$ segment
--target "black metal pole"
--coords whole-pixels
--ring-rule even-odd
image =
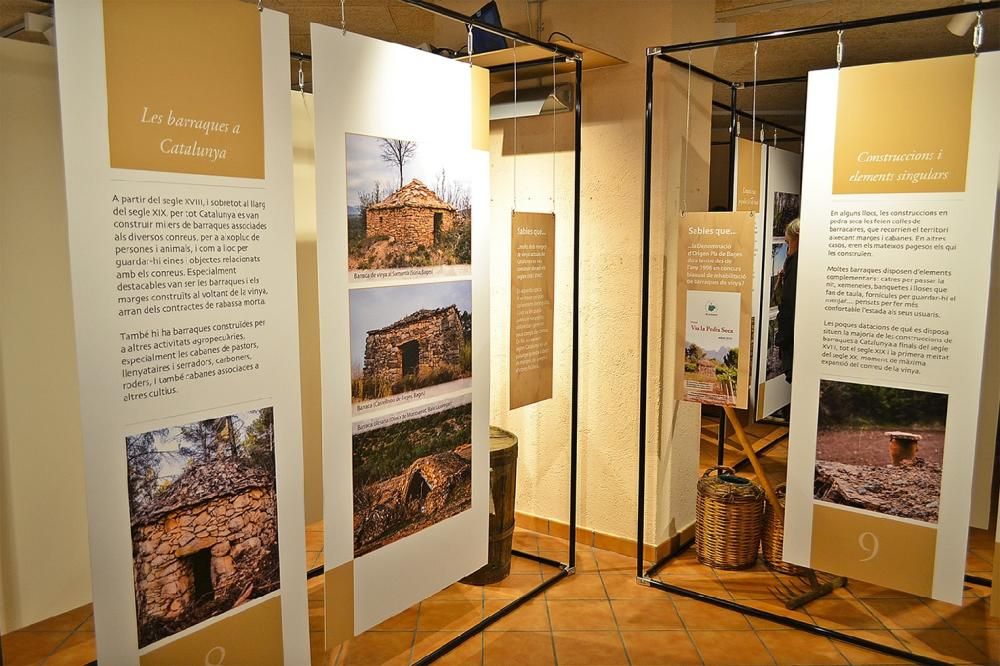
[[[662,54],[683,51],[765,41],[784,38],[805,36],[882,25],[998,9],[1000,9],[1000,0],[994,0],[972,4],[963,4],[926,10],[848,21],[801,27],[747,35],[655,47]]]
[[[579,338],[580,282],[581,208],[581,149],[582,127],[582,59],[575,60],[575,80],[576,84],[574,130],[574,240],[572,338],[572,359],[570,467],[569,548],[568,560],[570,573],[575,572],[576,556],[577,489],[578,449]]]
[[[644,146],[643,221],[642,240],[642,274],[641,278],[640,375],[639,394],[637,508],[636,564],[637,578],[643,577],[644,512],[645,494],[646,454],[647,391],[648,375],[649,279],[651,210],[652,146],[653,112],[653,79],[655,58],[651,53],[646,56],[646,72]]]

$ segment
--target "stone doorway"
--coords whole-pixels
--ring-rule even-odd
[[[399,348],[402,358],[403,376],[416,375],[418,372],[420,360],[420,343],[416,340],[412,340],[402,344]]]
[[[193,584],[193,598],[195,603],[199,603],[204,600],[210,600],[214,598],[215,591],[212,576],[212,557],[210,548],[206,548],[192,554],[186,558],[191,569]]]
[[[406,493],[406,503],[410,503],[414,502],[422,508],[427,495],[431,492],[431,488],[421,472],[417,471],[411,478]]]
[[[441,240],[441,235],[443,220],[443,213],[439,212],[435,212],[433,215],[433,240],[434,244],[439,244]]]

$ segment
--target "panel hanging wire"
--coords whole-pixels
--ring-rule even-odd
[[[470,68],[473,66],[473,29],[471,24],[466,24],[467,34],[467,52],[469,60]]]
[[[257,10],[262,13],[263,9],[263,4],[262,0],[257,0]]]
[[[977,11],[977,21],[973,31],[973,40],[974,56],[978,57],[980,49],[983,43],[984,38],[983,11]]]
[[[844,45],[843,40],[844,30],[840,29],[842,30],[837,30],[837,36],[836,55],[835,53],[837,67],[838,71],[841,68],[844,52]]]
[[[556,209],[556,106],[554,103],[551,115],[552,127],[552,160],[551,205],[553,217],[555,215]],[[552,63],[552,95],[555,100],[557,91],[556,80],[557,73],[556,70],[556,54],[553,54]]]
[[[304,97],[305,92],[304,87],[304,76],[303,63],[302,59],[298,59],[298,86],[300,94]]]
[[[513,212],[517,210],[517,205],[516,201],[517,193],[517,156],[518,152],[517,139],[517,93],[518,85],[517,72],[518,68],[517,55],[517,43],[515,40],[513,52],[513,103],[515,111],[513,119],[513,152],[512,175],[513,184],[512,201]]]
[[[778,136],[778,132],[777,128],[772,128],[773,130],[773,147],[777,147]]]
[[[750,138],[752,143],[757,139],[755,130],[756,114],[756,105],[758,73],[758,62],[759,42],[754,42],[753,63],[753,88],[752,99],[751,128]],[[751,164],[751,174],[758,173],[758,157],[760,153],[764,139],[763,133],[764,129],[762,124],[758,146],[751,146],[752,151]],[[753,185],[759,189],[759,181]],[[758,209],[760,194],[758,191]]]
[[[345,0],[340,0],[340,4],[341,22],[342,35],[346,35],[346,19],[345,4]]]
[[[685,136],[683,173],[681,199],[681,216],[683,217],[687,211],[687,187],[689,164],[688,160],[690,149],[690,109],[691,87],[691,50],[687,51],[687,78]]]

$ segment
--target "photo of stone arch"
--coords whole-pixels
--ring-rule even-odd
[[[346,134],[347,175],[348,267],[350,271],[443,266],[471,266],[471,236],[472,210],[471,183],[462,175],[468,172],[469,153],[405,139]]]
[[[472,324],[471,311],[471,282],[460,281],[393,287],[352,290],[350,297],[352,357],[352,400],[356,402],[379,399],[415,390],[470,379],[472,370],[471,363]]]
[[[277,507],[274,467],[273,408],[267,407],[160,428],[126,436],[135,589],[140,648],[279,589],[279,576]]]
[[[354,521],[354,553],[359,557],[419,531],[471,507],[471,401],[468,397],[436,405],[430,410],[421,410],[422,416],[402,420],[387,426],[353,434]]]

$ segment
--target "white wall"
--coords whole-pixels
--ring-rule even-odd
[[[626,65],[585,72],[583,88],[581,280],[579,526],[608,535],[635,538],[640,330],[640,307],[645,47],[712,35],[715,4],[698,0],[607,2],[600,0],[549,0],[543,4],[545,32],[563,31],[582,43],[627,60]],[[552,208],[553,130],[551,117],[517,120],[515,145],[513,120],[491,123],[492,267],[493,422],[520,436],[517,510],[566,523],[568,516],[572,269],[573,117],[569,113],[555,116],[557,247],[556,327],[553,400],[508,412],[510,212],[515,205],[520,210],[549,212]],[[648,480],[646,543],[659,543],[694,521],[694,484],[697,471],[700,419],[699,407],[673,403],[673,309],[661,306],[674,300],[673,273],[664,275],[664,259],[672,269],[677,220],[666,213],[677,206],[681,177],[678,158],[684,139],[686,89],[662,62],[657,67],[656,165],[651,284]],[[702,211],[707,204],[709,99],[705,85],[697,85],[692,97],[692,134],[701,147],[691,152],[688,176],[689,208]],[[505,27],[529,34],[523,1],[509,0],[498,3]],[[464,44],[464,27],[438,19],[435,44],[454,47]],[[457,11],[474,12],[480,1],[448,2]],[[535,78],[520,85],[538,85]]]
[[[90,593],[90,584],[76,364],[70,282],[55,51],[47,46],[0,39],[0,578],[2,585],[0,628],[5,632],[87,603]]]

